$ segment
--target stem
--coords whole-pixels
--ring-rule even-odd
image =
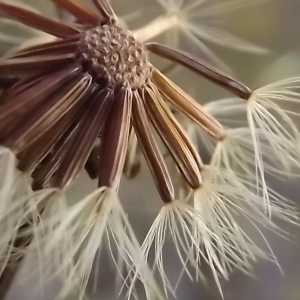
[[[3,273],[0,278],[0,299],[5,299],[9,292],[14,280],[17,273],[21,264],[22,259],[18,260],[20,261],[17,261],[15,266],[13,267],[6,267]]]
[[[22,264],[24,257],[24,255],[19,256],[14,262],[12,266],[6,266],[2,273],[0,277],[0,299],[5,299],[9,292],[14,282],[14,280]],[[15,240],[13,247],[16,248],[27,246],[31,243],[31,238],[27,238],[21,237]],[[26,227],[26,225],[25,224],[22,228]]]
[[[177,14],[171,14],[167,15],[161,16],[155,19],[146,25],[138,29],[133,31],[133,34],[135,38],[142,42],[148,41],[149,40],[160,35],[165,32],[173,28],[179,24],[179,18]]]

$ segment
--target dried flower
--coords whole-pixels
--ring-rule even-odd
[[[220,290],[219,277],[227,277],[234,267],[249,273],[250,263],[257,256],[277,261],[272,252],[265,253],[257,247],[235,221],[234,214],[244,215],[256,228],[255,221],[276,231],[281,231],[265,213],[292,223],[298,218],[289,202],[265,186],[263,165],[268,151],[273,150],[275,163],[287,166],[298,160],[298,131],[286,110],[274,104],[273,100],[296,102],[299,95],[294,90],[300,79],[292,79],[254,91],[235,79],[211,67],[189,54],[163,45],[147,42],[146,28],[132,32],[122,27],[107,0],[93,0],[97,13],[74,0],[51,0],[75,16],[76,22],[71,24],[55,21],[13,5],[0,3],[0,14],[57,37],[54,41],[31,46],[10,54],[0,60],[0,69],[4,79],[9,78],[15,82],[1,95],[0,124],[1,151],[0,156],[0,223],[6,234],[0,237],[0,252],[4,258],[3,269],[12,255],[19,255],[12,242],[18,237],[33,237],[32,248],[38,251],[45,279],[61,275],[64,281],[61,297],[69,294],[77,284],[82,288],[78,297],[82,300],[94,260],[100,250],[106,244],[115,262],[114,243],[127,271],[126,276],[118,269],[130,296],[137,280],[142,282],[148,299],[164,299],[146,261],[151,247],[155,248],[155,264],[162,278],[165,294],[174,291],[165,274],[162,249],[168,229],[184,269],[189,275],[188,262],[196,271],[196,278],[201,277],[201,260],[209,263]],[[149,59],[149,51],[188,68],[241,98],[247,113],[249,138],[245,147],[244,135],[239,134],[239,128],[227,129],[208,111],[152,65]],[[151,170],[158,192],[164,204],[141,247],[136,238],[118,196],[118,191],[123,171],[127,172],[133,165],[138,143]],[[200,126],[215,146],[210,165],[204,165],[194,144],[173,114],[168,104]],[[166,146],[192,195],[184,201],[177,200],[170,175],[153,133],[152,125]],[[98,188],[74,205],[68,206],[65,193],[73,184],[84,166],[92,178],[98,178]],[[26,176],[31,176],[33,191],[29,191]],[[249,166],[250,161],[256,168],[255,176],[250,174]],[[240,155],[242,159],[238,169],[233,165]]]

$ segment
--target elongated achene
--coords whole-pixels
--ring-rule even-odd
[[[265,166],[272,164],[265,155],[270,150],[274,155],[275,163],[269,170],[281,164],[288,169],[292,163],[299,164],[299,132],[288,111],[277,102],[298,102],[299,77],[253,91],[244,84],[184,52],[147,41],[146,27],[134,32],[121,26],[108,0],[92,0],[97,9],[93,10],[75,0],[51,0],[74,16],[76,21],[66,24],[10,4],[0,2],[0,16],[14,20],[53,36],[53,41],[23,48],[0,58],[0,85],[6,87],[0,98],[0,223],[5,232],[0,237],[1,272],[4,272],[11,259],[17,255],[21,257],[27,250],[38,251],[40,268],[46,281],[60,275],[63,281],[60,297],[67,297],[78,285],[81,291],[76,297],[83,299],[93,264],[103,247],[107,247],[129,296],[133,295],[136,282],[141,282],[147,299],[164,299],[170,291],[175,294],[164,268],[163,247],[167,234],[170,234],[184,271],[190,276],[202,277],[201,260],[208,262],[221,294],[220,278],[227,278],[234,267],[248,273],[252,262],[259,256],[277,262],[270,248],[268,254],[259,249],[235,221],[234,214],[241,214],[253,224],[258,223],[280,232],[268,215],[290,222],[297,222],[297,216],[289,202],[268,187],[264,178]],[[244,128],[228,128],[220,119],[185,92],[150,62],[150,52],[187,68],[240,98],[247,113],[247,121]],[[163,205],[142,245],[137,240],[118,195],[123,172],[130,176],[139,149],[147,162]],[[174,109],[199,126],[210,143],[211,164],[203,164],[200,154],[201,150],[173,114]],[[98,183],[97,189],[73,205],[68,205],[66,194],[84,168]],[[178,199],[170,174],[156,137],[157,133],[173,160],[189,197]],[[155,252],[154,269],[158,270],[164,291],[160,290],[147,261],[152,246]],[[19,249],[15,242],[22,238],[32,245]],[[122,259],[125,271],[118,269]],[[118,251],[118,259],[113,250],[113,243]],[[244,132],[249,134],[249,139],[245,140]],[[189,271],[188,263],[196,272]],[[255,166],[255,174],[249,169]]]

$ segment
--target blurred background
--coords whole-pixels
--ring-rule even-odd
[[[207,43],[218,56],[232,71],[233,75],[253,88],[300,73],[300,40],[299,36],[300,24],[300,0],[281,0],[257,1],[256,5],[248,5],[251,0],[241,0],[246,6],[219,16],[215,21],[220,28],[270,50],[266,54],[255,55]],[[270,262],[258,260],[253,266],[252,277],[237,271],[233,272],[229,280],[221,282],[225,300],[300,300],[300,231],[299,227],[282,225],[290,234],[286,240],[270,232],[263,231],[278,260],[282,270]],[[142,241],[158,211],[161,204],[147,166],[143,163],[140,174],[133,180],[123,179],[120,196],[138,237]],[[37,265],[37,257],[26,258],[6,300],[54,300],[60,287],[59,281],[54,281],[44,286],[41,292],[36,292],[37,279],[30,276],[31,268]],[[165,12],[155,0],[111,0],[112,4],[118,14],[126,19],[130,28],[135,29]],[[228,96],[224,91],[191,73],[178,67],[168,74],[175,82],[191,93],[202,103]],[[99,263],[99,275],[91,280],[88,288],[87,299],[115,300],[118,294],[115,288],[116,281],[113,263],[104,252]],[[182,300],[222,300],[208,269],[204,266],[207,282],[191,282],[188,277],[183,277],[177,289],[177,299]],[[49,38],[25,27],[6,20],[0,20],[0,49],[1,53],[19,46],[30,39],[45,39]],[[68,14],[59,10],[49,0],[17,0],[7,2],[19,2],[47,15],[57,18],[71,18]],[[282,194],[292,200],[299,206],[299,180],[270,179],[270,185]],[[166,256],[167,272],[174,283],[182,271],[171,244],[166,243]],[[69,193],[73,200],[79,199],[97,186],[83,173],[76,185]],[[264,240],[256,232],[250,232],[251,237],[263,248],[267,249]],[[202,53],[192,45],[184,43],[179,46],[186,46],[195,54],[202,58]],[[223,3],[229,0],[208,0],[206,2]],[[167,37],[163,35],[157,39],[161,42],[167,41]],[[142,300],[146,298],[142,295],[137,298]],[[85,3],[90,4],[88,0],[80,0]],[[68,299],[77,299],[74,295]]]

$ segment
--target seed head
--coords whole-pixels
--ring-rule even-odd
[[[151,69],[148,57],[148,53],[143,44],[136,40],[129,31],[113,24],[98,26],[84,32],[81,37],[78,43],[78,56],[81,63],[88,73],[92,75],[95,81],[101,84],[116,85],[126,86],[134,89],[143,86],[151,74]]]
[[[242,83],[187,53],[158,44],[151,43],[143,44],[147,39],[138,40],[141,32],[132,33],[118,26],[116,16],[107,0],[92,0],[99,12],[92,11],[75,0],[50,0],[72,14],[78,22],[67,24],[55,21],[13,5],[0,2],[0,15],[13,19],[56,37],[54,41],[25,48],[0,59],[0,81],[9,82],[0,98],[0,222],[5,234],[0,236],[0,257],[6,261],[0,267],[4,269],[15,253],[23,257],[24,251],[15,250],[19,237],[32,241],[32,247],[40,253],[46,280],[58,275],[63,275],[64,287],[59,297],[63,298],[80,284],[79,300],[83,299],[88,280],[99,251],[106,245],[128,290],[128,300],[132,294],[135,282],[142,281],[147,299],[160,300],[164,298],[146,262],[150,250],[154,247],[155,257],[153,269],[159,270],[166,295],[173,289],[164,271],[162,251],[168,229],[185,272],[189,274],[187,263],[196,270],[196,279],[202,275],[200,266],[203,260],[209,263],[221,293],[220,278],[227,278],[233,267],[249,273],[251,262],[256,256],[276,261],[271,250],[266,254],[256,247],[235,221],[235,215],[242,215],[260,232],[254,221],[276,232],[281,233],[266,213],[286,221],[297,222],[297,216],[288,201],[266,186],[263,174],[279,165],[288,166],[300,160],[299,144],[300,136],[298,129],[290,117],[295,113],[281,107],[282,103],[298,103],[300,77],[253,91]],[[243,99],[247,120],[247,137],[243,129],[229,130],[206,109],[149,62],[148,51],[187,68]],[[132,174],[137,146],[139,146],[149,166],[159,194],[164,203],[141,248],[118,197],[118,192],[123,172]],[[208,139],[212,140],[210,167],[204,165],[196,146],[174,115],[168,104],[200,126]],[[75,204],[69,206],[65,192],[72,186],[85,166],[92,179],[98,179],[98,189]],[[153,128],[166,147],[180,173],[189,197],[180,201],[176,200],[176,190]],[[24,176],[32,176],[35,191],[24,197],[18,195]],[[240,110],[235,101],[217,103],[218,110],[224,112],[230,108]],[[266,153],[277,157],[273,168],[265,168],[271,162]],[[205,1],[199,0],[189,7],[190,11]],[[119,269],[118,261],[123,261],[127,273]],[[119,258],[115,257],[110,244],[115,244]],[[256,169],[255,175],[250,174],[249,161]]]

